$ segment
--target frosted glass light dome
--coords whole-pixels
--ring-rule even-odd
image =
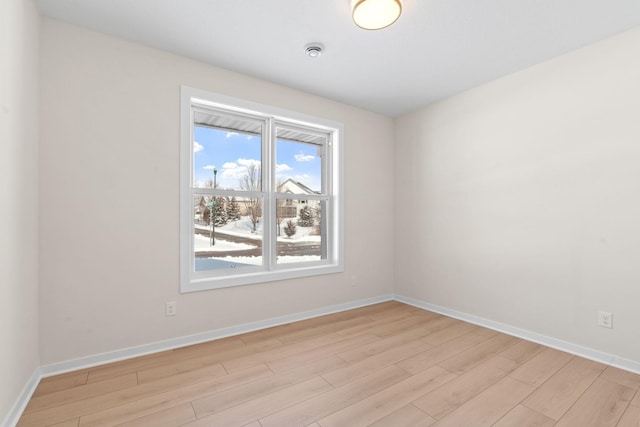
[[[389,26],[395,22],[399,17],[402,11],[402,0],[352,0],[351,3],[353,20],[356,25],[364,29],[371,30],[381,29]]]

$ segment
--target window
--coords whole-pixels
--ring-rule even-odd
[[[341,124],[209,93],[186,87],[181,87],[181,135],[180,244],[181,292],[186,292],[339,272],[343,271],[341,164]]]

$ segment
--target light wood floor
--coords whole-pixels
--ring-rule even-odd
[[[635,426],[640,426],[640,376],[496,332],[395,302],[389,302],[211,342],[45,379],[39,386],[19,423],[20,427],[33,426],[75,427],[80,426],[242,426],[257,427],[280,426],[481,426]]]

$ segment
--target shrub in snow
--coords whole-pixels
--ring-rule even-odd
[[[297,228],[296,224],[291,220],[288,220],[284,228],[284,230],[287,236],[290,237],[296,234]]]

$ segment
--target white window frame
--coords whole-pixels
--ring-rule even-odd
[[[344,268],[343,216],[343,125],[337,122],[205,91],[181,85],[180,122],[180,293],[190,292],[343,272]],[[214,270],[203,272],[194,272],[194,250],[193,193],[202,193],[203,189],[195,189],[193,183],[193,150],[194,108],[209,108],[263,119],[267,124],[262,144],[263,166],[262,191],[257,193],[246,192],[247,196],[263,196],[263,266],[248,267],[232,271]],[[319,261],[299,263],[276,264],[276,254],[272,247],[275,236],[275,220],[276,198],[286,198],[283,194],[275,193],[275,162],[273,158],[275,127],[276,123],[283,123],[287,126],[299,126],[305,129],[314,129],[330,134],[323,163],[322,191],[326,193],[326,234],[323,229],[323,243],[326,247],[327,258]]]

